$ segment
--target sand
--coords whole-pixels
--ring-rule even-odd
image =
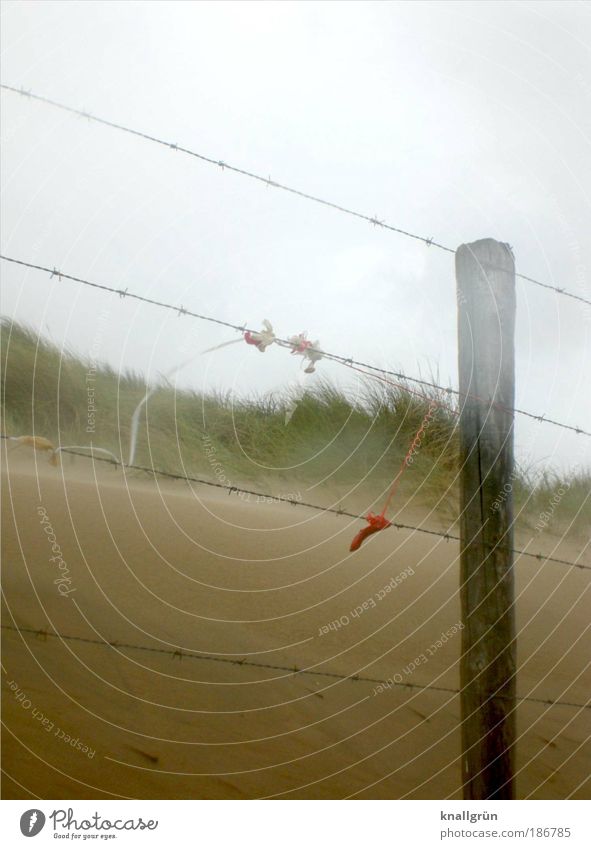
[[[22,451],[9,453],[3,469],[3,798],[77,799],[88,798],[360,798],[461,799],[459,704],[457,690],[460,649],[457,544],[416,533],[388,530],[374,536],[354,555],[347,550],[361,523],[291,505],[259,503],[205,487],[130,477],[106,465],[80,460],[52,469],[45,458]],[[590,698],[589,572],[521,557],[516,564],[519,694],[583,704]],[[590,798],[591,710],[521,701],[518,706],[517,788],[519,798]],[[581,548],[580,540],[560,542],[554,555],[573,559]],[[445,688],[384,687],[355,677]],[[535,548],[550,551],[559,543],[547,533]],[[438,527],[434,516],[425,525]]]

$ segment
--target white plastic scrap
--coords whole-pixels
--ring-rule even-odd
[[[276,339],[271,323],[265,318],[262,323],[264,328],[258,332],[254,332],[246,331],[244,335],[247,344],[255,345],[259,351],[264,352]]]
[[[307,338],[307,334],[304,332],[290,337],[288,341],[292,349],[291,353],[301,355],[304,359],[309,361],[308,366],[303,370],[307,373],[313,373],[315,370],[315,363],[322,358],[323,354],[319,347],[319,339],[311,343]]]
[[[304,353],[304,358],[309,360],[309,365],[303,370],[307,373],[313,373],[315,370],[315,365],[323,356],[322,352],[319,349],[319,340],[316,340]]]

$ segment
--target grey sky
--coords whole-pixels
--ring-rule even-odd
[[[512,244],[519,271],[591,298],[590,192],[591,182],[591,6],[575,2],[471,3],[262,3],[4,2],[2,80],[333,200],[453,247],[488,235]],[[437,372],[442,383],[456,382],[456,312],[453,256],[141,140],[69,115],[3,91],[3,253],[251,326],[268,317],[282,337],[305,330],[329,350],[413,374]],[[27,323],[63,346],[156,377],[195,350],[234,338],[231,332],[4,264],[3,314]],[[519,281],[517,335],[518,406],[590,429],[591,309]],[[297,378],[299,363],[285,351],[234,346],[189,365],[178,377],[179,384],[247,392],[278,389]],[[520,458],[565,467],[591,463],[591,439],[518,419],[517,446]],[[342,367],[321,362],[318,372],[347,383],[351,378]]]

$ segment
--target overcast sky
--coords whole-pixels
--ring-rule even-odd
[[[283,182],[455,247],[488,235],[513,245],[518,271],[591,298],[591,5],[577,2],[382,2],[213,2],[3,2],[2,80]],[[2,90],[3,188],[3,253],[252,327],[269,317],[281,337],[306,330],[328,350],[412,374],[437,374],[442,383],[458,385],[454,256],[172,151]],[[73,350],[157,378],[192,352],[236,337],[229,331],[3,263],[3,312]],[[517,406],[590,429],[591,421],[591,308],[518,280],[517,353]],[[298,377],[298,359],[277,348],[262,355],[244,344],[196,360],[178,375],[179,385],[247,392],[280,389]],[[518,418],[516,436],[520,460],[566,468],[591,464],[591,439]],[[336,380],[351,380],[343,367],[323,362],[317,371]]]

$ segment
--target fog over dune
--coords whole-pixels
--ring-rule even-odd
[[[430,846],[446,840],[569,840],[569,849],[584,847],[584,810],[567,802],[591,798],[589,604],[591,565],[591,5],[570,0],[378,2],[149,2],[145,0],[6,0],[1,25],[2,240],[0,492],[2,499],[2,793],[8,834],[59,838],[149,840],[137,817],[157,826],[159,845],[359,849],[391,832],[396,846]],[[228,813],[212,802],[270,800],[383,800],[388,809],[289,811],[244,805]]]
[[[453,248],[487,235],[512,244],[519,272],[590,298],[589,200],[591,107],[588,8],[576,3],[122,3],[6,2],[3,17],[3,83],[24,88],[330,200]],[[144,140],[104,127],[3,90],[3,253],[255,328],[267,317],[282,337],[305,330],[329,350],[411,374],[435,374],[444,385],[457,382],[456,309],[453,255]],[[194,351],[233,338],[233,332],[3,263],[3,314],[25,323],[62,345],[156,379]],[[591,402],[589,391],[591,308],[520,280],[517,284],[517,407],[589,429]],[[186,367],[175,379],[184,386],[245,392],[278,390],[296,378],[300,362],[275,349],[264,354],[232,346]],[[567,468],[590,464],[591,440],[518,417],[515,448],[521,461]],[[355,386],[355,379],[339,365],[323,362],[318,373]]]

